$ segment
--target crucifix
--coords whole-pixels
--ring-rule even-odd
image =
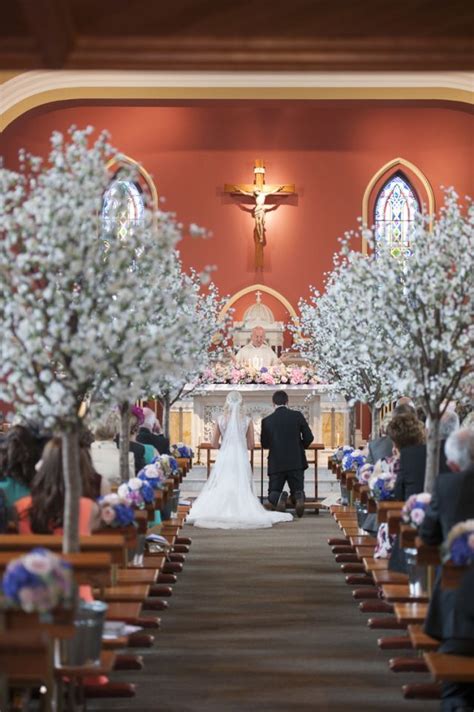
[[[255,246],[255,269],[259,270],[263,269],[263,249],[266,243],[265,226],[265,214],[271,210],[274,210],[279,206],[275,205],[270,206],[265,203],[268,196],[285,197],[289,195],[295,195],[296,193],[294,184],[277,185],[265,184],[265,169],[263,160],[256,159],[254,167],[254,184],[225,184],[224,188],[224,192],[234,195],[243,195],[251,197],[255,202],[255,207],[248,209],[242,208],[252,213],[255,222],[253,231]]]

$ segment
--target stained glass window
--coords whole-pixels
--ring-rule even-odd
[[[115,231],[119,239],[125,239],[129,228],[143,219],[145,207],[143,192],[138,184],[131,180],[126,180],[122,178],[116,178],[111,183],[104,194],[102,212],[102,220],[105,228],[108,232]]]
[[[398,173],[388,180],[379,192],[375,205],[375,241],[388,241],[392,255],[397,258],[409,257],[412,253],[411,241],[410,237],[414,224],[415,213],[420,210],[420,204],[414,191],[404,176]]]

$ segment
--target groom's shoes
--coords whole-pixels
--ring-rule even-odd
[[[305,500],[304,495],[303,493],[296,493],[294,498],[295,500],[295,511],[298,518],[302,517],[304,513],[304,504]]]
[[[280,494],[276,507],[276,511],[281,512],[285,512],[286,510],[286,506],[288,498],[288,493],[284,491]]]

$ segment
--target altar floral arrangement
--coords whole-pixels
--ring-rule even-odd
[[[175,458],[186,458],[191,459],[194,455],[192,448],[182,443],[178,443],[171,446],[171,455]]]
[[[450,559],[455,565],[462,566],[471,565],[474,561],[474,519],[470,519],[456,524],[449,532],[446,543],[446,554],[445,559]]]
[[[351,451],[347,451],[344,455],[342,459],[342,467],[344,471],[351,470],[355,470],[364,465],[366,461],[366,457],[360,449],[351,449]]]
[[[105,526],[116,528],[128,526],[134,523],[134,512],[131,506],[117,494],[111,493],[99,498],[98,502],[100,509],[101,523]]]
[[[367,485],[369,481],[373,474],[374,469],[374,465],[370,463],[364,463],[363,465],[358,467],[357,472],[357,479],[360,484]]]
[[[404,523],[409,524],[417,528],[420,527],[425,517],[426,511],[431,500],[431,494],[424,492],[416,494],[410,496],[405,503],[402,509],[402,519]]]
[[[10,562],[7,567],[2,582],[3,592],[9,603],[20,608],[26,612],[47,613],[59,605],[69,603],[73,596],[73,578],[71,565],[45,548],[35,548],[29,553]]]
[[[166,474],[164,469],[161,465],[160,458],[156,457],[151,463],[140,470],[137,477],[153,488],[154,490],[163,488],[166,478]]]
[[[372,497],[378,501],[385,501],[393,498],[393,492],[397,475],[394,465],[399,462],[393,458],[384,459],[378,460],[374,466],[373,472],[368,482]]]
[[[155,497],[153,487],[146,481],[138,477],[134,477],[119,486],[117,493],[120,499],[122,499],[128,506],[143,509],[148,504],[153,502]]]
[[[278,385],[284,384],[297,385],[315,384],[320,382],[314,369],[307,366],[286,365],[281,363],[268,368],[263,366],[259,368],[250,365],[246,366],[238,366],[234,364],[228,364],[216,363],[213,367],[206,369],[202,375],[201,382],[211,384],[255,384]]]
[[[158,463],[161,468],[166,476],[178,474],[179,470],[178,464],[175,458],[170,455],[163,454],[156,457],[152,462],[152,464]]]

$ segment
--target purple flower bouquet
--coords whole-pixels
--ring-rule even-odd
[[[474,562],[474,520],[470,519],[459,523],[452,528],[448,535],[446,543],[446,558],[451,560],[456,566],[468,566]]]
[[[71,603],[73,598],[73,579],[71,565],[45,548],[35,548],[30,553],[11,561],[6,568],[2,583],[3,593],[9,603],[27,612],[48,613],[59,605]]]
[[[404,523],[409,524],[417,528],[420,527],[425,517],[426,511],[431,500],[431,494],[427,493],[418,493],[410,496],[405,503],[402,510],[402,519]]]
[[[105,526],[116,528],[128,526],[134,523],[134,512],[133,508],[120,498],[118,494],[109,494],[97,500],[100,507],[101,521]]]

